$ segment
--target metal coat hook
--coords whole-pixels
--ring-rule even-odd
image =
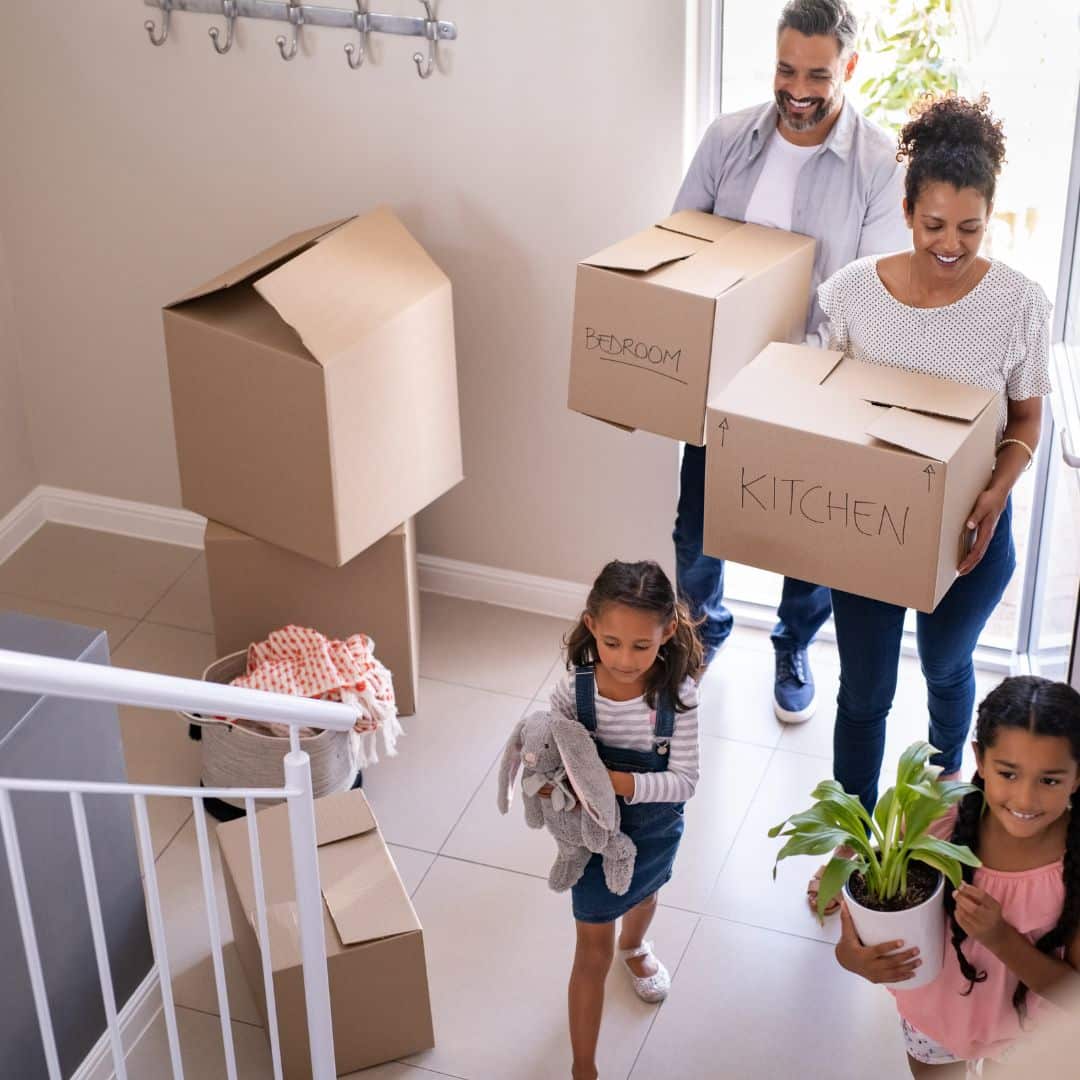
[[[287,7],[287,15],[289,20],[293,25],[293,32],[292,41],[286,50],[286,38],[282,35],[278,35],[275,40],[283,60],[290,61],[296,56],[298,49],[300,28],[304,22],[303,7],[292,0],[288,0]]]
[[[155,26],[152,20],[147,19],[144,23],[144,27],[148,34],[151,45],[160,46],[164,44],[168,36],[170,24],[170,15],[173,5],[172,0],[158,0],[158,4],[163,14],[161,34],[155,37]]]
[[[369,16],[364,7],[364,0],[356,0],[357,12],[353,17],[355,22],[355,27],[362,40],[361,44],[357,46],[350,42],[344,45],[344,50],[347,56],[347,61],[350,68],[355,70],[361,67],[365,59],[365,45],[370,27]]]
[[[435,63],[435,44],[438,38],[438,23],[433,14],[429,0],[420,0],[425,9],[426,17],[424,24],[424,35],[428,41],[428,54],[425,62],[424,56],[418,52],[413,54],[413,59],[416,65],[419,76],[423,79],[429,78],[433,74]]]
[[[237,11],[236,0],[222,0],[222,11],[227,21],[226,41],[223,47],[219,44],[219,36],[220,32],[217,27],[211,27],[208,32],[216,52],[223,55],[229,51],[233,44],[234,27]]]

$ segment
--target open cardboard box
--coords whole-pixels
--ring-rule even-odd
[[[433,1047],[434,1043],[422,928],[362,791],[346,791],[314,802],[336,1064],[339,1076]],[[288,1080],[305,1080],[311,1076],[309,1046],[287,808],[285,804],[264,810],[257,815],[276,1006],[284,1073]],[[265,1023],[267,1016],[247,821],[239,820],[217,826],[235,944],[247,979]]]
[[[695,211],[684,211],[581,262],[577,268],[568,407],[626,429],[641,429],[697,445],[705,443],[705,419],[708,399],[771,340],[801,342],[804,338],[815,244],[812,238]]]
[[[163,315],[183,505],[211,519],[330,566],[341,566],[462,480],[451,283],[387,207],[367,215],[297,233],[196,288],[165,309]]]
[[[710,402],[705,503],[704,553],[925,612],[932,612],[955,580],[957,567],[969,544],[965,521],[993,471],[999,396],[991,390],[844,357],[838,352],[774,342]]]

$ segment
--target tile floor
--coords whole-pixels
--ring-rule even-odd
[[[890,997],[842,972],[831,955],[836,925],[819,928],[803,906],[802,891],[812,860],[788,861],[774,883],[770,873],[776,845],[765,836],[768,828],[803,805],[812,786],[830,773],[831,727],[839,665],[832,645],[813,647],[823,707],[810,724],[787,729],[773,719],[770,706],[771,650],[765,635],[739,628],[708,674],[702,688],[702,782],[688,809],[685,841],[654,927],[655,944],[674,973],[673,993],[659,1009],[639,1002],[620,970],[611,973],[599,1058],[604,1080],[663,1080],[807,1078],[899,1080],[907,1074]],[[505,819],[495,809],[495,768],[504,738],[518,717],[542,701],[559,671],[558,649],[565,622],[425,593],[423,604],[421,703],[396,756],[366,772],[364,785],[424,926],[438,1046],[427,1053],[358,1074],[378,1080],[418,1080],[431,1075],[473,1080],[542,1080],[569,1075],[564,993],[574,942],[568,899],[546,889],[551,849],[545,834],[525,829],[518,807]],[[196,676],[214,656],[204,561],[194,550],[48,524],[0,568],[0,607],[106,628],[115,665]],[[151,815],[187,1076],[208,1080],[225,1076],[191,807],[156,799]],[[197,783],[199,749],[173,714],[123,708],[122,725],[129,777],[140,782]],[[252,1079],[270,1076],[269,1051],[229,938],[226,963],[240,1075]],[[890,731],[888,767],[903,746],[926,731],[918,666],[906,658]],[[169,1075],[164,1026],[159,1016],[128,1060],[132,1080],[152,1080]],[[982,674],[981,693],[997,680]]]

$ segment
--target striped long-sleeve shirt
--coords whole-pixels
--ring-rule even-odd
[[[680,689],[680,700],[690,707],[687,712],[676,713],[674,733],[671,739],[667,771],[634,774],[634,795],[626,801],[632,803],[655,802],[684,802],[694,794],[699,775],[698,695],[696,683],[687,678]],[[652,750],[655,717],[642,696],[625,701],[614,701],[596,693],[595,700],[598,741],[610,746],[643,751]],[[573,674],[569,673],[558,682],[551,695],[551,709],[576,720],[576,699]]]

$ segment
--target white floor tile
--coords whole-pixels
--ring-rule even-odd
[[[216,1016],[185,1008],[177,1008],[177,1025],[185,1077],[201,1080],[223,1080],[227,1076],[220,1019]],[[159,1012],[126,1061],[129,1080],[161,1080],[172,1075],[164,1014]],[[238,1080],[265,1080],[273,1074],[269,1044],[262,1028],[234,1022],[231,1028],[237,1067]]]
[[[424,927],[437,1046],[409,1061],[471,1080],[541,1080],[568,1075],[570,1062],[565,996],[575,943],[569,897],[552,893],[543,880],[439,857],[418,891],[414,902]],[[635,998],[626,973],[615,964],[609,977],[598,1065],[604,1080],[625,1080],[657,1010]],[[660,909],[650,934],[660,955],[674,971],[699,917],[671,909]]]
[[[413,895],[434,861],[435,857],[433,853],[421,851],[397,845],[389,844],[388,848],[404,885],[409,895]]]
[[[696,930],[668,999],[662,1008],[631,1074],[632,1080],[671,1080],[675,1078],[711,1078],[737,1080],[776,1080],[790,1077],[802,1080],[898,1080],[909,1076],[894,1004],[887,992],[849,974],[837,965],[832,949],[822,944],[705,917]]]
[[[772,867],[782,842],[768,839],[768,830],[792,814],[809,808],[810,794],[818,782],[831,776],[830,764],[818,758],[793,754],[778,750],[774,755],[706,905],[707,913],[753,925],[824,940],[835,940],[839,930],[837,918],[829,920],[824,929],[820,928],[805,904],[805,885],[821,860],[812,858],[790,858],[780,864],[776,881],[772,880]]]
[[[419,712],[403,722],[407,733],[399,742],[397,757],[382,757],[378,764],[364,771],[364,788],[388,842],[434,853],[440,850],[527,705],[523,699],[424,679]]]
[[[191,818],[157,862],[158,882],[166,928],[169,963],[172,971],[174,996],[177,1004],[217,1016],[219,1007],[213,968],[194,818]],[[233,1020],[260,1025],[261,1020],[234,946],[214,822],[208,815],[207,822],[222,940],[230,1011]]]
[[[571,627],[565,620],[424,592],[422,596],[421,631],[421,673],[426,677],[531,699],[538,693],[559,653],[562,637]]]
[[[145,617],[146,621],[209,633],[214,633],[205,555],[200,555]]]
[[[700,690],[699,722],[702,733],[772,747],[779,743],[784,727],[775,717],[773,706],[774,661],[772,648],[766,635],[762,635],[763,643],[754,648],[746,648],[732,640],[718,653],[702,680]],[[740,636],[739,642],[746,640],[746,636]]]

